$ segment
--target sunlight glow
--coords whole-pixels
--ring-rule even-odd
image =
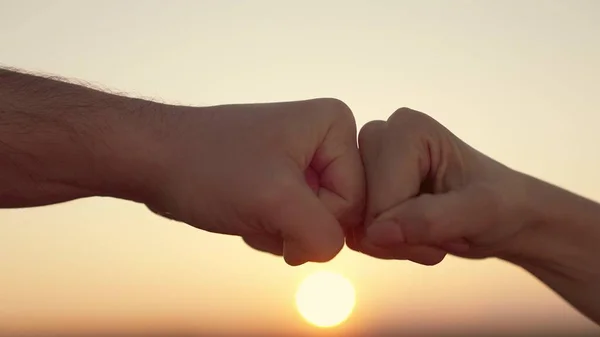
[[[321,271],[310,275],[303,280],[298,289],[296,295],[296,303],[299,313],[310,323],[316,326],[325,328],[335,326],[340,324],[346,320],[352,312],[355,305],[355,291],[353,286],[349,280],[338,274],[325,271]]]

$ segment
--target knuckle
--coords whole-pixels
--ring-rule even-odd
[[[336,111],[336,112],[344,114],[351,113],[351,110],[347,104],[341,100],[336,98],[326,97],[327,98],[322,98],[318,99],[319,103],[332,111]]]
[[[359,143],[363,143],[377,134],[381,132],[385,129],[387,122],[380,120],[373,120],[363,125],[359,133],[358,137]]]
[[[333,116],[335,120],[343,121],[344,123],[355,124],[355,120],[353,112],[347,104],[341,100],[336,98],[321,98],[317,100],[320,107],[321,107],[320,111],[325,111],[329,114]]]
[[[393,125],[400,125],[407,128],[407,130],[417,130],[434,126],[436,124],[435,120],[428,115],[422,112],[408,108],[404,107],[398,109],[388,118],[388,122]]]
[[[418,118],[421,116],[426,115],[423,113],[407,107],[401,107],[396,110],[390,117],[390,119],[401,119],[414,118]]]

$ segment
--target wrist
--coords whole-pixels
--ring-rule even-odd
[[[598,271],[590,267],[595,265],[600,258],[600,251],[597,247],[600,242],[600,206],[592,201],[579,196],[558,187],[522,174],[522,181],[524,194],[518,212],[519,218],[514,220],[523,222],[522,230],[511,240],[510,247],[502,258],[519,265],[537,275],[541,273],[549,273],[587,282],[600,279]]]
[[[600,325],[600,311],[598,305],[600,301],[600,269],[598,265],[600,254],[598,247],[600,243],[600,206],[594,202],[533,178],[529,178],[527,183],[529,211],[525,213],[526,225],[513,241],[513,252],[504,259],[518,265],[533,275],[566,300],[576,309]]]
[[[174,123],[185,108],[141,100],[124,98],[127,102],[117,105],[109,111],[104,116],[100,116],[107,127],[107,132],[95,133],[91,140],[92,145],[95,149],[93,161],[95,167],[96,177],[89,177],[90,187],[96,195],[112,197],[144,203],[148,203],[154,201],[164,187],[168,185],[170,155],[174,150],[171,145],[172,139],[179,131]]]
[[[42,111],[34,111],[29,114],[39,119],[30,133],[11,132],[15,127],[6,128],[3,153],[0,159],[4,186],[0,199],[3,207],[25,207],[52,204],[86,197],[103,196],[142,202],[151,195],[164,176],[166,162],[164,144],[166,129],[160,123],[169,108],[161,104],[100,93],[97,101],[102,100],[105,104],[96,104],[75,109],[44,107],[51,111],[60,111],[56,118],[45,118]],[[18,115],[9,119],[13,121],[23,117]]]

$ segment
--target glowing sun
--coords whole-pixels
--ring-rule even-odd
[[[296,305],[299,312],[308,322],[316,326],[325,328],[338,325],[345,321],[350,315],[355,305],[355,291],[353,286],[349,280],[338,274],[325,271],[321,271],[308,276],[303,280],[298,289],[296,295]]]

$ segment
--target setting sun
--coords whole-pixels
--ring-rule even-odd
[[[296,303],[298,311],[307,321],[316,326],[321,327],[332,327],[340,324],[348,318],[354,308],[355,302],[355,291],[353,286],[349,280],[338,274],[326,271],[322,271],[310,275],[303,280],[298,289],[296,295]]]

